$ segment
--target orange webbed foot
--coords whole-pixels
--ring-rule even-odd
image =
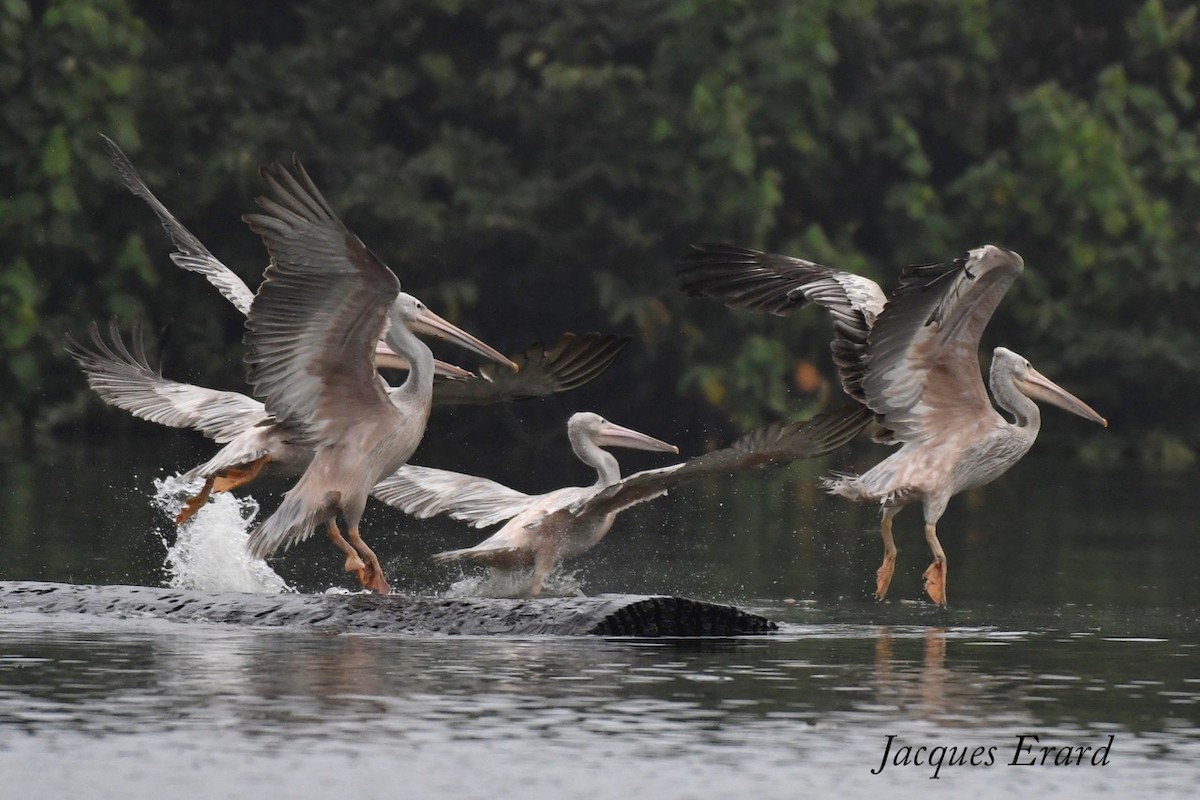
[[[364,586],[379,595],[386,595],[390,594],[390,586],[384,577],[381,569],[376,565],[367,568],[367,579],[362,582]]]
[[[196,495],[187,499],[182,508],[175,518],[175,524],[181,527],[186,523],[205,505],[209,498],[213,489],[214,483],[214,478],[209,476],[200,492]]]
[[[936,605],[942,608],[946,608],[946,593],[947,573],[945,561],[938,559],[929,566],[923,574],[925,582],[925,591]]]

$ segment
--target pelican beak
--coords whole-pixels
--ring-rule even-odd
[[[408,360],[394,351],[382,340],[376,344],[375,355],[376,368],[408,370],[410,366]],[[456,380],[464,380],[476,377],[474,373],[452,364],[434,359],[434,375]]]
[[[596,444],[602,447],[619,447],[652,451],[679,453],[677,447],[640,432],[606,421],[599,429],[595,438]]]
[[[422,308],[408,326],[415,334],[432,336],[458,345],[510,368],[515,372],[519,371],[519,365],[485,343],[426,308]]]
[[[1017,380],[1018,388],[1031,399],[1043,401],[1107,427],[1109,422],[1088,405],[1047,378],[1035,369],[1029,367],[1024,376]]]

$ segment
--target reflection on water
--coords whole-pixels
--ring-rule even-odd
[[[950,563],[950,610],[940,612],[921,600],[921,573],[928,561],[917,511],[896,518],[900,560],[889,603],[868,600],[880,554],[875,512],[822,496],[811,484],[824,465],[803,465],[756,480],[713,480],[628,512],[597,550],[569,565],[583,591],[673,592],[740,603],[783,622],[779,635],[681,642],[568,639],[405,638],[0,612],[0,772],[14,797],[379,797],[656,798],[866,796],[1192,796],[1200,775],[1199,613],[1195,601],[1194,523],[1200,504],[1191,475],[1177,485],[1136,475],[1064,480],[1064,472],[1034,455],[994,485],[955,500],[940,527]],[[157,439],[154,447],[53,448],[26,462],[0,462],[6,528],[0,541],[0,578],[163,584],[166,538],[175,541],[167,516],[151,507],[152,481],[200,458]],[[395,583],[411,591],[440,592],[473,577],[430,562],[431,553],[476,542],[479,533],[449,521],[413,521],[376,506],[363,524]],[[349,585],[327,543],[316,537],[272,562],[284,580],[306,592]],[[1018,735],[1029,734],[1052,746],[1097,746],[1115,736],[1108,767],[1011,766]],[[899,746],[996,748],[992,766],[943,766],[936,781],[928,764],[889,764],[876,776],[889,735]],[[531,469],[527,480],[496,475],[521,489],[543,490],[554,477]],[[282,486],[265,482],[255,493],[268,510]]]
[[[0,616],[0,766],[16,796],[93,796],[88,788],[108,786],[116,797],[150,797],[167,786],[188,788],[179,797],[276,796],[319,797],[327,790],[364,796],[543,797],[625,797],[644,790],[664,799],[752,792],[760,798],[795,797],[798,791],[860,796],[932,790],[1002,798],[1015,787],[1039,793],[1138,795],[1147,784],[1171,797],[1194,790],[1199,739],[1195,726],[1200,690],[1192,669],[1198,637],[1177,633],[1145,638],[1026,628],[790,623],[776,636],[704,642],[388,637],[238,629],[150,620],[118,621],[14,613]],[[887,735],[912,745],[996,747],[996,764],[945,768],[935,785],[923,766],[892,766],[876,777]],[[1064,769],[1010,766],[1018,734],[1065,746],[1101,743],[1115,735],[1110,766]],[[69,751],[71,771],[48,769]]]

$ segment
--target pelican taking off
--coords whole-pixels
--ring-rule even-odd
[[[678,453],[676,447],[649,436],[614,424],[591,412],[575,413],[568,422],[568,436],[575,454],[598,474],[592,486],[561,488],[542,495],[528,495],[485,478],[418,466],[405,466],[375,486],[375,497],[421,519],[444,513],[480,528],[508,521],[490,537],[474,547],[437,554],[437,560],[474,560],[502,570],[533,566],[528,595],[539,595],[544,579],[558,563],[592,549],[610,530],[618,513],[632,506],[659,496],[687,480],[821,455],[841,446],[859,432],[869,413],[855,408],[836,414],[823,415],[806,423],[769,427],[746,435],[730,447],[663,468],[638,472],[622,480],[617,460],[602,448],[619,447]]]
[[[811,302],[829,309],[835,326],[834,358],[844,390],[874,413],[880,426],[876,441],[901,444],[899,450],[862,475],[836,474],[823,483],[828,491],[857,502],[881,504],[884,561],[877,572],[876,598],[884,599],[893,576],[896,552],[892,532],[892,518],[905,504],[923,503],[926,539],[935,559],[924,574],[926,592],[939,607],[946,604],[947,562],[935,528],[953,494],[988,483],[1006,471],[1030,450],[1040,427],[1040,411],[1034,400],[1047,402],[1107,427],[1107,421],[1084,403],[1036,371],[1025,358],[1003,347],[994,350],[989,379],[994,402],[1012,417],[1011,421],[994,408],[982,381],[978,352],[982,332],[1008,288],[1024,268],[1021,256],[990,244],[948,263],[908,267],[890,300],[868,279],[795,258],[724,245],[695,245],[678,268],[682,289],[689,294],[724,298],[729,306],[785,315]]]
[[[272,259],[247,317],[245,341],[249,382],[275,422],[287,430],[293,443],[313,448],[313,459],[275,512],[250,534],[250,554],[259,558],[309,537],[315,527],[325,523],[332,541],[346,555],[346,570],[355,572],[365,586],[381,594],[390,591],[377,558],[360,536],[359,522],[372,486],[406,462],[422,439],[430,411],[433,379],[433,353],[413,333],[421,332],[439,336],[496,361],[517,367],[500,353],[435,314],[411,296],[401,295],[399,280],[336,216],[298,161],[294,162],[295,177],[278,163],[262,171],[271,196],[256,199],[264,212],[243,216],[251,229],[260,235]],[[390,398],[375,371],[374,353],[380,337],[410,365],[405,381]],[[340,514],[348,528],[348,542],[342,538],[335,521]]]

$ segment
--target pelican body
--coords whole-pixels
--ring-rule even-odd
[[[333,543],[346,555],[346,570],[355,572],[364,586],[384,595],[389,589],[377,557],[362,539],[358,526],[372,486],[408,460],[423,436],[432,403],[433,355],[415,333],[438,336],[510,367],[517,366],[491,347],[434,314],[413,297],[401,294],[399,280],[337,217],[297,160],[294,174],[277,164],[262,171],[270,195],[256,199],[263,212],[245,215],[244,220],[262,239],[272,259],[247,316],[245,341],[249,383],[267,411],[296,444],[313,448],[313,458],[277,510],[250,534],[248,548],[259,559],[310,536],[323,523]],[[405,382],[389,393],[375,371],[376,343],[381,339],[410,365]],[[348,541],[342,538],[336,520],[340,515],[348,530]]]
[[[409,467],[383,481],[375,490],[375,496],[422,519],[446,511],[456,518],[470,520],[478,527],[508,519],[495,534],[474,547],[437,554],[437,560],[473,560],[504,570],[533,566],[533,574],[528,592],[531,597],[540,594],[545,578],[558,563],[591,549],[611,530],[618,510],[578,514],[571,509],[621,480],[620,467],[615,457],[602,448],[615,447],[678,453],[677,447],[634,430],[610,422],[591,412],[574,413],[568,423],[568,437],[576,457],[596,471],[597,479],[591,486],[562,488],[540,495],[529,496],[487,479],[423,467]]]
[[[696,245],[679,270],[686,292],[725,298],[731,306],[784,315],[811,302],[829,309],[835,325],[834,358],[844,390],[876,416],[878,441],[901,447],[863,475],[835,474],[823,482],[826,490],[856,502],[880,504],[885,556],[876,576],[876,598],[885,599],[894,571],[896,553],[891,522],[900,508],[919,501],[923,506],[926,538],[935,560],[924,573],[926,592],[937,605],[946,606],[947,563],[935,528],[951,497],[962,490],[987,484],[1009,469],[1029,451],[1041,427],[1037,401],[1047,402],[1102,425],[1108,422],[1083,402],[1035,370],[1025,358],[1001,346],[994,351],[989,378],[992,400],[982,380],[977,351],[983,329],[1024,265],[1018,254],[989,244],[951,262],[906,268],[896,293],[888,300],[873,281],[803,260],[723,245]],[[1012,417],[1006,419],[991,402]]]

